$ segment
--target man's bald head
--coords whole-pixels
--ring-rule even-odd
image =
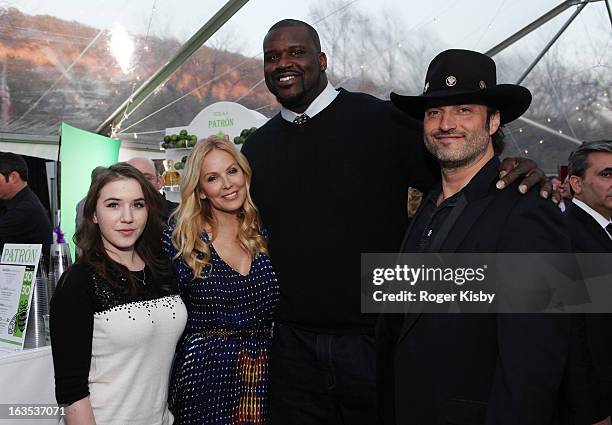
[[[152,160],[148,158],[140,157],[134,157],[126,162],[131,165],[140,171],[150,183],[154,186],[157,191],[161,190],[163,183],[161,176],[159,175],[155,166]]]

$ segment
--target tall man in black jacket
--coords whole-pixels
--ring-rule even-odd
[[[378,332],[381,401],[389,403],[382,410],[390,424],[407,425],[485,424],[490,425],[533,425],[550,424],[556,412],[562,379],[566,370],[571,330],[569,318],[552,315],[464,314],[421,314],[411,313],[400,318],[382,316]],[[435,57],[429,67],[422,96],[402,96],[392,93],[391,100],[408,115],[423,121],[425,144],[441,166],[441,182],[424,199],[403,241],[402,252],[462,252],[467,253],[570,252],[570,241],[564,230],[561,213],[552,203],[544,201],[532,190],[522,197],[515,190],[497,191],[495,187],[499,162],[497,155],[503,141],[500,126],[517,118],[528,109],[531,93],[522,86],[496,83],[496,68],[492,59],[480,53],[463,50],[448,50]]]
[[[574,251],[580,253],[612,253],[612,140],[586,142],[570,155],[568,175],[571,188],[574,196],[573,201],[568,204],[564,214],[572,241]],[[608,415],[612,414],[612,314],[592,314],[586,316],[586,339],[596,368],[602,394],[603,403]],[[611,255],[608,261],[612,261]]]
[[[281,289],[281,299],[276,315],[275,337],[272,344],[270,395],[273,424],[329,424],[378,424],[375,385],[374,316],[360,313],[360,253],[365,252],[396,252],[407,223],[407,187],[412,186],[426,191],[438,171],[427,161],[418,123],[396,110],[390,103],[365,94],[333,89],[326,76],[327,59],[321,48],[318,35],[311,26],[301,21],[283,20],[272,26],[264,40],[264,73],[267,86],[281,104],[281,112],[250,136],[242,149],[253,169],[252,195],[270,232],[270,251]],[[532,173],[531,185],[540,179]]]

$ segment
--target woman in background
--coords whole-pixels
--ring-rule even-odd
[[[65,420],[68,424],[95,424],[166,425],[174,422],[167,406],[167,390],[174,349],[186,322],[185,306],[176,292],[172,269],[159,244],[162,233],[159,196],[139,171],[124,162],[99,171],[91,185],[85,201],[83,221],[76,234],[75,241],[81,253],[77,262],[63,274],[51,303],[51,334],[57,403],[67,404]]]
[[[267,254],[266,235],[249,194],[251,171],[246,159],[225,139],[214,136],[198,143],[188,157],[181,185],[181,203],[171,219],[173,226],[165,232],[164,245],[169,257],[173,259],[180,293],[187,307],[188,315],[186,330],[179,344],[171,379],[170,406],[178,424],[266,424],[269,419],[267,388],[268,380],[268,354],[272,333],[272,315],[279,298],[277,282]]]

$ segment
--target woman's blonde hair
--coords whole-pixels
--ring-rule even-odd
[[[206,155],[216,149],[224,151],[232,156],[245,175],[247,193],[245,201],[238,214],[239,223],[238,240],[241,246],[254,257],[259,253],[268,253],[266,240],[260,233],[261,222],[258,211],[253,202],[249,193],[252,171],[245,157],[227,139],[216,136],[212,136],[198,142],[187,158],[185,169],[181,181],[181,202],[179,206],[171,216],[171,220],[176,224],[172,234],[172,242],[177,251],[176,258],[181,256],[186,264],[191,268],[194,278],[200,276],[203,270],[209,263],[211,255],[210,246],[200,237],[207,227],[211,228],[214,236],[216,226],[209,200],[201,199],[200,184],[200,177],[201,165]]]

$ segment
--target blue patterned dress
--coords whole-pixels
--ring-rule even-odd
[[[245,277],[234,270],[221,259],[204,232],[202,238],[211,248],[211,259],[202,276],[194,280],[191,270],[181,258],[173,260],[179,291],[187,308],[188,316],[185,332],[179,341],[171,378],[169,398],[170,409],[175,417],[175,424],[256,425],[269,423],[268,393],[268,356],[271,339],[272,315],[279,298],[277,281],[268,256],[260,254],[253,259],[249,273]],[[163,238],[164,249],[171,260],[176,252],[170,240],[172,229],[167,229]]]

